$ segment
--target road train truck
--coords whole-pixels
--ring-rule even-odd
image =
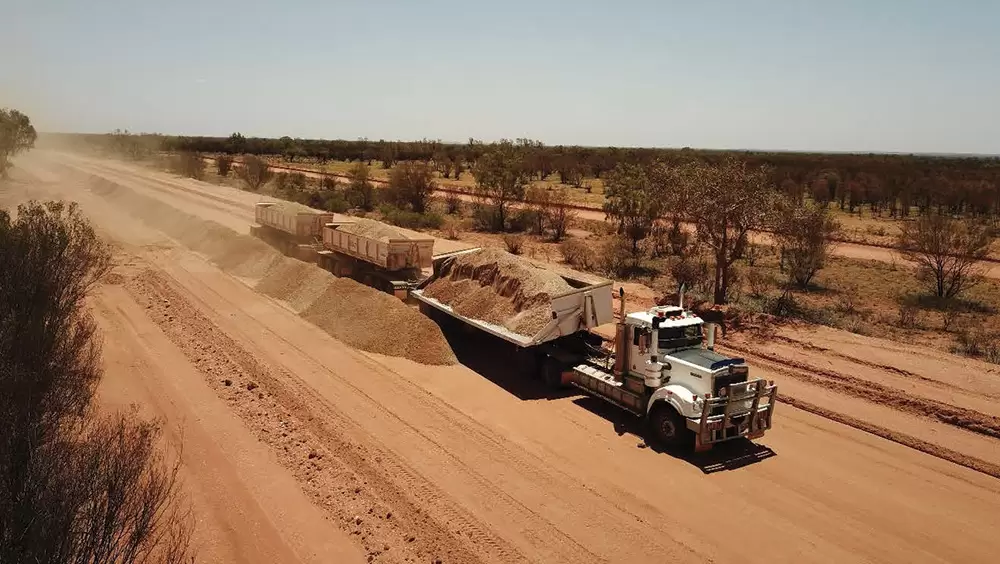
[[[645,420],[654,438],[670,448],[693,443],[696,450],[707,450],[717,443],[743,437],[756,440],[771,428],[777,388],[773,382],[751,377],[745,359],[727,357],[715,352],[715,332],[721,317],[708,322],[683,306],[683,294],[680,305],[654,307],[646,311],[625,313],[624,291],[619,290],[620,309],[612,343],[594,331],[597,327],[615,322],[612,283],[562,271],[558,272],[574,290],[551,298],[551,321],[534,335],[522,335],[490,323],[461,315],[448,305],[426,295],[422,289],[437,277],[443,263],[458,254],[434,258],[434,274],[411,294],[425,314],[441,322],[443,317],[485,331],[514,345],[521,369],[537,376],[549,387],[572,385],[593,396],[613,404]]]

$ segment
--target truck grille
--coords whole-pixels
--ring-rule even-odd
[[[746,382],[748,377],[748,371],[745,367],[741,369],[734,369],[727,373],[721,374],[716,376],[713,385],[713,396],[718,397],[722,389],[732,384]]]

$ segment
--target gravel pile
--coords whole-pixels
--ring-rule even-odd
[[[332,274],[314,265],[293,259],[282,257],[281,261],[273,268],[254,286],[257,291],[264,294],[287,302],[296,312],[300,312],[308,308],[322,293],[326,287],[334,278]]]
[[[347,278],[335,278],[312,304],[300,314],[303,318],[319,327],[338,340],[365,351],[392,356],[403,357],[426,365],[450,365],[458,362],[437,324],[391,295],[373,289]]]
[[[220,224],[185,213],[157,200],[138,194],[126,187],[104,180],[91,182],[93,192],[126,208],[144,222],[176,239],[185,246],[204,255],[219,268],[232,275],[256,281],[255,290],[287,302],[303,317],[342,342],[366,351],[405,358],[428,365],[450,365],[458,362],[437,325],[393,296],[362,285],[350,279],[336,277],[318,267],[287,257],[255,237],[238,233]]]
[[[424,290],[424,294],[450,306],[459,314],[504,327],[511,331],[522,335],[533,336],[551,320],[550,297],[572,291],[572,287],[558,274],[538,267],[499,249],[488,248],[481,251],[458,256],[440,272],[439,278],[430,283]]]

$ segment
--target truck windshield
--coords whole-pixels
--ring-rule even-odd
[[[680,327],[658,328],[658,348],[663,349],[685,347],[700,344],[702,337],[702,326],[699,324]]]

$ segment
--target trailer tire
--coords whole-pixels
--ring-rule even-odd
[[[562,386],[562,366],[559,361],[551,357],[547,357],[542,364],[541,369],[541,374],[542,380],[546,388],[550,390],[559,390]]]
[[[693,436],[692,432],[687,428],[685,419],[670,405],[664,402],[659,402],[653,408],[648,421],[649,427],[654,439],[666,447],[671,448],[677,447],[687,444]]]

